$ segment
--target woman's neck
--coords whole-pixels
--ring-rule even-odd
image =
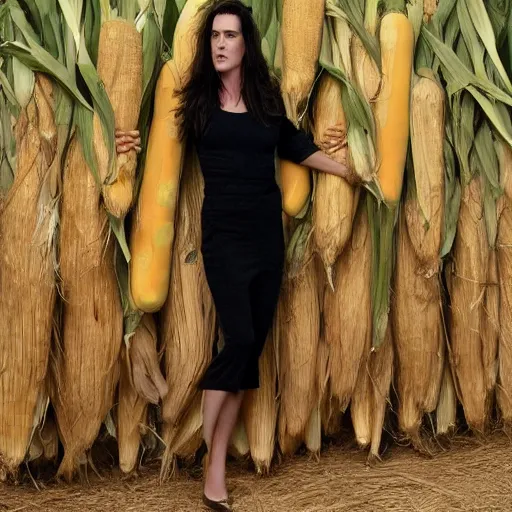
[[[241,96],[241,75],[240,68],[238,68],[221,74],[221,79],[223,87],[220,93],[220,102],[223,107],[234,107],[240,106],[240,102],[244,103]]]

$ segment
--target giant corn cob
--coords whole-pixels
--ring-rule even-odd
[[[279,429],[279,443],[283,453],[290,454],[302,440],[317,396],[316,384],[317,350],[319,337],[320,319],[316,268],[314,260],[309,260],[295,277],[288,276],[284,284],[282,303],[280,333],[279,377],[281,401],[278,421]]]
[[[512,425],[512,278],[511,274],[512,266],[512,205],[508,197],[503,202],[504,204],[500,215],[498,227],[498,245],[497,250],[499,270],[500,289],[501,295],[499,305],[499,319],[500,323],[499,344],[499,369],[497,391],[497,401],[503,421],[508,428]]]
[[[120,379],[118,395],[119,401],[117,412],[117,437],[119,449],[119,463],[121,471],[128,473],[136,469],[141,439],[147,419],[148,402],[156,404],[167,392],[167,385],[159,371],[157,348],[157,338],[156,327],[153,317],[145,314],[129,343],[129,348],[125,345],[122,350]]]
[[[441,382],[444,358],[444,342],[441,312],[441,295],[437,274],[428,278],[423,275],[407,229],[403,207],[398,230],[398,244],[394,288],[394,300],[392,308],[393,326],[396,356],[399,406],[398,415],[400,429],[418,446],[420,442],[419,431],[423,414],[432,412],[437,404]],[[411,207],[418,206],[416,202]]]
[[[378,177],[385,201],[395,205],[400,198],[407,151],[407,146],[409,134],[409,114],[410,80],[412,65],[414,38],[412,24],[404,14],[392,12],[385,15],[381,21],[380,36],[382,63],[382,86],[375,104],[375,117],[377,132],[377,143],[379,164],[378,169]]]
[[[104,22],[100,32],[97,69],[113,108],[117,129],[124,131],[136,130],[142,98],[142,38],[133,23],[120,19]],[[134,149],[115,157],[115,172],[109,177],[109,159],[98,115],[94,116],[94,141],[99,167],[100,180],[103,185],[103,200],[108,211],[117,217],[124,217],[132,205],[137,157]]]
[[[153,312],[159,310],[165,301],[168,293],[174,232],[174,221],[182,162],[183,147],[178,135],[174,110],[177,106],[178,102],[175,92],[179,79],[173,61],[168,61],[161,70],[155,93],[155,107],[148,144],[144,173],[132,230],[130,271],[131,293],[135,306],[144,312]]]
[[[325,0],[284,0],[282,17],[283,70],[281,87],[288,117],[296,123],[298,119],[298,109],[307,97],[314,81],[321,42]]]
[[[332,397],[336,399],[340,410],[344,411],[351,400],[366,347],[371,335],[371,298],[370,294],[371,276],[371,235],[369,231],[366,208],[364,202],[359,209],[354,222],[354,227],[351,239],[335,266],[334,291],[326,289],[324,299],[324,336],[330,350],[330,392]]]
[[[451,312],[449,324],[451,349],[451,362],[455,377],[459,398],[463,406],[466,419],[471,428],[478,432],[482,433],[487,425],[492,388],[488,390],[482,354],[485,350],[483,333],[486,313],[484,308],[485,288],[487,283],[489,264],[489,248],[483,211],[483,198],[481,178],[475,176],[463,191],[462,198],[453,252],[454,266],[448,281],[451,301]]]
[[[45,209],[50,207],[42,202],[41,189],[47,185],[48,171],[56,152],[56,129],[53,111],[52,83],[41,74],[37,74],[33,96],[20,114],[14,130],[17,155],[17,162],[14,181],[0,208],[0,329],[2,333],[0,340],[1,368],[0,383],[0,451],[2,463],[2,476],[15,471],[24,458],[29,446],[31,434],[42,418],[37,415],[45,410],[45,391],[44,380],[47,367],[52,327],[53,309],[55,301],[55,286],[51,247],[46,246],[50,231],[49,218]]]
[[[417,80],[412,89],[411,108],[411,141],[414,172],[416,198],[406,202],[405,213],[410,240],[420,263],[424,274],[430,276],[437,273],[439,265],[444,217],[444,176],[445,170],[443,148],[445,119],[444,114],[444,93],[440,85],[432,78],[421,77]]]
[[[54,359],[54,382],[52,397],[60,436],[64,446],[64,456],[58,473],[69,480],[80,466],[87,462],[87,453],[97,436],[102,423],[113,404],[115,389],[119,375],[119,356],[123,335],[123,316],[114,267],[114,237],[109,237],[107,216],[100,203],[100,193],[90,170],[85,163],[80,145],[76,137],[72,142],[67,156],[63,181],[63,193],[61,210],[60,265],[64,299],[63,312],[62,338],[55,348]]]
[[[324,265],[328,275],[332,277],[332,267],[343,250],[351,234],[355,197],[354,189],[343,178],[325,173],[320,173],[317,177],[313,207],[313,233],[316,249]],[[341,89],[338,81],[326,74],[321,80],[314,108],[315,125],[314,130],[315,142],[319,143],[328,127],[338,125],[345,130],[345,118],[341,101]],[[343,164],[347,164],[347,148],[345,147],[330,157]]]

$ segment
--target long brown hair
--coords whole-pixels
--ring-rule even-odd
[[[284,108],[277,80],[270,73],[261,48],[261,36],[250,11],[240,0],[213,0],[205,7],[197,34],[197,50],[191,66],[189,80],[179,92],[180,98],[180,105],[177,110],[180,138],[190,137],[196,140],[204,133],[213,110],[219,105],[219,94],[222,89],[222,82],[214,66],[211,55],[211,35],[214,18],[221,14],[236,15],[240,19],[245,46],[245,53],[242,63],[242,97],[249,112],[262,123],[269,124],[276,117],[284,114]]]

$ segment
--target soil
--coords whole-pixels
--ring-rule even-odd
[[[409,512],[512,511],[512,444],[505,434],[496,434],[483,441],[465,437],[451,440],[449,445],[441,446],[433,456],[420,455],[409,447],[394,445],[387,450],[382,461],[368,466],[365,452],[352,447],[333,445],[326,447],[317,461],[304,454],[285,461],[276,461],[269,476],[257,477],[247,463],[230,461],[228,473],[235,512],[326,512],[343,511],[376,512],[384,511]],[[22,512],[64,511],[71,512],[129,512],[133,511],[156,512],[172,511],[187,512],[204,510],[200,502],[201,480],[197,470],[183,469],[170,481],[161,484],[159,480],[159,466],[157,462],[141,469],[136,477],[123,477],[114,470],[102,471],[102,481],[90,472],[88,482],[69,485],[51,480],[36,479],[38,490],[30,479],[16,486],[5,484],[0,488],[0,511]]]

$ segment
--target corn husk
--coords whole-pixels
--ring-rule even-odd
[[[512,265],[512,204],[506,197],[499,219],[498,230],[497,255],[498,259],[500,292],[499,311],[500,330],[499,335],[499,359],[498,382],[496,396],[498,405],[502,420],[507,427],[512,426],[512,279],[511,275]]]
[[[371,235],[369,231],[367,211],[363,202],[356,215],[351,240],[336,263],[335,272],[334,291],[327,289],[324,296],[324,336],[330,352],[329,372],[331,397],[336,398],[340,412],[346,410],[352,397],[360,368],[371,332],[371,272],[372,250]]]
[[[373,412],[373,401],[372,384],[369,371],[370,371],[369,365],[371,354],[371,338],[366,340],[362,361],[359,367],[350,408],[351,418],[357,444],[362,448],[368,447],[371,442],[372,436]]]
[[[258,474],[268,475],[275,447],[275,434],[277,419],[277,377],[276,352],[278,345],[278,319],[276,317],[273,328],[269,334],[259,362],[260,387],[256,390],[247,390],[242,406],[242,414],[249,443],[251,456]]]
[[[352,221],[354,213],[356,200],[354,188],[344,179],[337,176],[325,173],[318,173],[315,189],[315,198],[313,204],[313,233],[316,249],[325,267],[328,276],[332,276],[332,267],[348,241],[352,231]],[[345,118],[341,101],[341,90],[339,82],[327,74],[322,77],[319,85],[318,94],[314,106],[314,137],[317,144],[322,140],[325,132],[329,127],[337,125],[345,126]],[[338,162],[346,165],[347,157],[347,147],[345,146],[330,156]]]
[[[162,345],[165,349],[165,359],[166,375],[169,391],[163,402],[162,413],[165,423],[170,425],[169,438],[164,439],[167,445],[166,457],[172,457],[174,430],[179,429],[195,395],[198,384],[212,356],[212,345],[215,335],[215,312],[203,265],[201,251],[201,207],[203,196],[203,180],[196,154],[191,154],[186,162],[181,185],[176,237],[173,252],[170,284],[168,298],[162,309],[161,318],[161,327]]]
[[[282,453],[286,455],[291,454],[304,438],[306,428],[317,399],[317,351],[319,339],[320,319],[320,310],[318,296],[317,271],[314,258],[308,258],[297,275],[286,277],[283,288],[280,315],[279,383],[280,387],[280,408],[278,420],[278,429],[279,443]]]
[[[429,23],[436,12],[438,7],[439,0],[424,0],[423,5],[423,11],[424,15],[423,18],[425,23]]]
[[[381,75],[376,63],[366,50],[360,38],[354,33],[351,38],[350,49],[352,62],[356,63],[353,67],[354,77],[354,81],[358,86],[366,100],[370,103],[375,101],[379,93],[381,85]]]
[[[463,406],[468,425],[477,433],[483,433],[488,425],[491,390],[487,386],[483,355],[486,350],[483,332],[486,315],[484,308],[490,257],[483,208],[483,196],[481,179],[476,177],[463,189],[456,235],[453,250],[453,267],[448,281],[451,303],[451,312],[449,324],[449,330],[451,349],[451,362],[459,398]]]
[[[159,398],[164,397],[168,390],[166,382],[159,369],[157,349],[156,326],[152,315],[144,315],[133,336],[130,340],[130,349],[125,345],[122,350],[121,357],[121,371],[118,395],[117,422],[117,436],[119,451],[119,463],[121,471],[129,473],[136,469],[141,441],[141,437],[147,420],[148,403],[158,404]]]
[[[423,414],[432,412],[436,408],[440,390],[444,361],[444,341],[441,308],[441,292],[437,274],[430,277],[424,276],[410,237],[406,220],[407,206],[404,206],[399,217],[397,258],[394,282],[394,301],[391,309],[392,315],[397,373],[397,388],[399,402],[398,417],[400,429],[410,438],[415,446],[420,447],[420,430]],[[412,200],[409,208],[419,208],[418,203]]]
[[[71,143],[65,164],[61,213],[60,256],[60,273],[62,281],[63,308],[62,315],[62,337],[54,348],[52,401],[55,411],[60,437],[64,446],[64,456],[57,474],[70,481],[78,468],[87,462],[87,454],[98,434],[102,423],[114,403],[114,394],[119,375],[119,357],[123,334],[123,315],[114,266],[114,238],[109,235],[107,215],[100,203],[100,193],[89,169],[83,158],[81,146],[76,138]]]
[[[103,22],[100,32],[97,67],[98,75],[103,83],[113,109],[117,130],[130,131],[137,129],[138,121],[142,99],[142,37],[133,23],[120,19]],[[115,168],[112,177],[109,172],[109,156],[105,143],[99,116],[94,114],[94,144],[96,152],[104,202],[108,211],[116,217],[123,218],[132,206],[133,198],[137,155],[134,149],[115,156]]]
[[[456,425],[457,399],[456,392],[448,359],[446,357],[445,363],[436,413],[436,435],[444,435],[449,434],[455,429]]]
[[[53,310],[56,296],[52,253],[47,241],[52,239],[50,220],[44,198],[49,169],[56,153],[56,129],[53,111],[52,83],[41,74],[37,74],[33,94],[26,108],[21,111],[14,129],[17,153],[17,159],[14,181],[0,207],[0,327],[2,334],[0,338],[0,437],[1,479],[14,472],[23,460],[28,449],[32,433],[42,419],[47,401],[44,380],[47,368],[52,330]]]
[[[243,459],[250,455],[250,448],[246,430],[243,419],[240,415],[233,431],[231,439],[229,448],[228,449],[230,454],[236,458]]]
[[[372,424],[371,445],[369,459],[379,458],[380,446],[385,420],[385,415],[388,404],[391,385],[393,378],[394,356],[393,335],[390,323],[388,325],[383,343],[376,351],[371,353],[369,363],[369,373],[371,384],[373,398],[372,411],[373,411]]]
[[[196,52],[195,49],[197,42],[197,31],[201,17],[203,7],[208,3],[208,0],[188,0],[180,14],[178,21],[175,28],[173,42],[173,58],[182,84],[186,83],[190,72],[190,67]]]
[[[298,120],[299,114],[298,110],[307,98],[314,81],[321,44],[325,0],[283,0],[281,33],[283,49],[283,63],[281,89],[288,117],[296,123]]]
[[[351,416],[357,443],[362,448],[370,447],[369,460],[378,459],[387,406],[389,402],[389,395],[393,374],[394,352],[391,323],[389,322],[383,342],[377,350],[371,347],[371,339],[368,339],[364,357],[360,367],[351,405]]]
[[[445,95],[443,90],[433,77],[422,77],[416,80],[411,93],[411,117],[410,124],[412,157],[414,166],[414,175],[415,185],[413,199],[406,202],[405,215],[411,244],[423,268],[422,272],[428,277],[437,273],[439,268],[444,219],[445,192],[444,181],[445,166],[443,148],[444,141],[445,111],[444,103]]]

